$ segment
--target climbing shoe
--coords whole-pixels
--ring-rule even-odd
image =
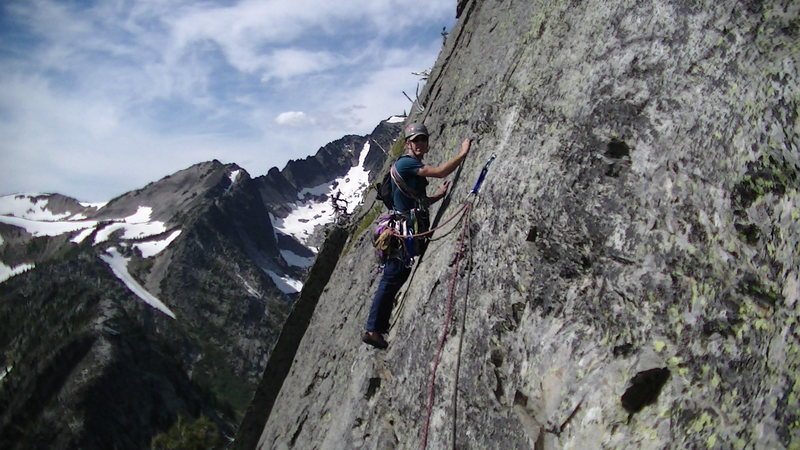
[[[380,333],[367,331],[363,336],[362,341],[367,344],[380,349],[385,349],[389,346],[387,342]]]

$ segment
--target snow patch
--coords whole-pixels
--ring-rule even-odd
[[[113,272],[126,286],[130,290],[142,300],[149,305],[174,319],[175,315],[166,305],[157,298],[151,294],[133,278],[127,270],[127,266],[130,259],[123,256],[118,252],[116,248],[113,247],[107,250],[108,255],[101,255],[100,258],[109,265]]]
[[[125,218],[124,219],[125,222],[133,224],[138,224],[145,223],[149,222],[152,214],[152,208],[145,206],[139,206],[136,213],[132,215]]]
[[[237,276],[243,284],[244,284],[245,288],[250,295],[256,298],[262,298],[262,295],[254,288],[250,285],[248,281],[243,278],[240,274],[237,274]]]
[[[43,236],[55,236],[97,226],[98,221],[63,221],[57,222],[30,220],[23,218],[10,216],[0,215],[0,223],[12,225],[16,227],[25,229],[28,233],[36,237]]]
[[[368,140],[362,148],[359,158],[358,164],[350,169],[347,174],[342,177],[338,178],[331,183],[331,191],[335,185],[336,189],[340,194],[339,198],[347,202],[346,207],[348,213],[352,213],[362,200],[363,193],[369,185],[369,171],[363,168],[370,149],[370,144]]]
[[[94,228],[88,228],[82,231],[72,239],[71,238],[71,242],[78,244],[82,243],[84,240],[94,232]]]
[[[385,122],[390,123],[401,123],[405,121],[406,119],[406,117],[402,116],[398,116],[394,115],[396,116],[392,116]]]
[[[225,193],[227,193],[232,189],[236,182],[241,172],[241,170],[233,170],[229,175],[230,184],[228,186],[225,190]]]
[[[139,250],[144,258],[149,258],[158,254],[165,249],[181,234],[181,230],[175,230],[163,240],[151,241],[133,244],[133,246]]]
[[[313,263],[316,257],[303,257],[292,252],[288,250],[279,250],[283,258],[289,265],[297,267],[306,268],[310,267]]]
[[[295,294],[299,292],[302,288],[303,283],[301,281],[295,280],[287,276],[281,276],[274,272],[269,270],[264,270],[268,274],[279,290],[286,294]]]
[[[142,239],[151,236],[161,234],[167,231],[166,227],[163,222],[157,222],[131,224],[119,223],[113,223],[105,227],[98,232],[95,238],[95,245],[103,242],[109,239],[113,233],[122,230],[122,239]]]
[[[86,217],[81,213],[52,214],[47,208],[48,199],[40,198],[34,201],[31,195],[12,195],[0,197],[0,222],[22,229],[34,237],[46,236],[51,237],[69,233],[76,233],[70,241],[76,244],[80,244],[97,230],[94,241],[94,246],[109,240],[114,233],[121,232],[121,238],[129,240],[141,240],[166,233],[167,229],[163,222],[151,220],[153,208],[146,206],[139,206],[134,214],[114,221],[75,220]],[[169,246],[180,234],[182,230],[175,230],[164,238],[152,241],[135,243],[134,247],[138,248],[145,258],[155,256]],[[0,282],[22,272],[33,268],[33,264],[25,264],[12,268],[0,263]],[[102,208],[107,203],[81,204],[85,207]],[[0,236],[0,244],[4,243],[2,236]]]
[[[76,221],[87,219],[86,215],[82,213],[65,212],[56,214],[49,210],[49,203],[51,194],[15,194],[0,197],[0,216],[11,216],[32,221],[49,222],[53,222],[65,220]],[[108,203],[80,203],[82,207],[99,209]]]
[[[125,222],[116,222],[109,225],[98,231],[94,243],[96,245],[109,239],[111,235],[120,230],[123,230],[122,239],[140,239],[164,233],[167,229],[164,223],[159,221],[150,221],[150,217],[152,213],[152,207],[139,206],[136,213],[123,219]]]
[[[80,243],[90,234],[92,230],[105,222],[101,222],[90,220],[56,220],[71,215],[69,212],[64,215],[54,215],[42,209],[48,201],[42,200],[33,203],[28,199],[22,199],[18,196],[7,196],[2,198],[5,202],[5,208],[1,211],[12,215],[0,215],[0,222],[24,229],[34,237],[45,236],[50,237],[72,232],[81,231],[81,233],[73,238],[72,242]],[[149,222],[152,208],[140,206],[134,215],[123,218],[121,222],[117,222],[103,228],[96,237],[95,244],[106,241],[115,231],[124,230],[123,239],[140,239],[165,232],[166,228],[162,222],[157,221]]]
[[[332,218],[332,208],[328,202],[311,201],[311,202],[301,204],[291,211],[287,217],[283,218],[278,218],[273,222],[274,228],[284,234],[292,236],[299,241],[308,246],[307,242],[311,235],[314,228],[318,225],[323,225],[329,223]]]
[[[79,202],[80,205],[86,208],[94,208],[98,210],[103,208],[104,207],[109,203],[107,202],[101,202],[93,203],[83,202]]]
[[[233,170],[229,175],[230,180],[232,185],[236,182],[241,172],[241,170]]]
[[[10,267],[1,262],[0,263],[0,283],[5,281],[14,276],[18,275],[34,268],[35,268],[35,264],[21,264],[14,267]]]
[[[9,195],[0,197],[0,215],[8,215],[35,221],[58,221],[68,217],[73,214],[68,212],[57,214],[53,213],[48,209],[49,199],[40,197],[34,201],[33,196],[23,195]]]

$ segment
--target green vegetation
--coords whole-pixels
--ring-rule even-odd
[[[4,366],[13,366],[13,372],[6,377],[0,385],[0,409],[3,413],[5,439],[12,441],[26,437],[30,443],[39,437],[43,439],[52,434],[53,426],[37,419],[41,415],[42,407],[54,399],[67,376],[93,345],[96,336],[90,331],[95,308],[101,297],[92,277],[77,277],[73,275],[83,270],[92,275],[95,266],[83,265],[77,261],[67,264],[42,263],[36,271],[20,275],[4,283],[0,295],[0,350],[5,361]]]
[[[192,422],[185,422],[182,417],[166,432],[160,434],[154,437],[151,444],[153,450],[200,450],[222,448],[222,439],[218,427],[210,420],[204,416],[203,416]]]
[[[402,155],[404,151],[404,140],[402,137],[398,137],[393,143],[390,150],[391,159],[395,159]]]
[[[372,225],[384,209],[384,205],[381,203],[376,203],[376,205],[364,216],[357,226],[353,234],[352,233],[353,238],[348,241],[347,245],[343,251],[343,254],[347,254],[354,240],[360,236]]]
[[[353,236],[357,237],[361,235],[378,217],[383,210],[383,204],[376,204],[363,218],[358,225],[353,235]]]
[[[33,238],[26,243],[25,253],[29,255],[39,255],[44,252],[47,246],[47,243],[50,238],[46,237],[40,237],[38,238]]]
[[[155,262],[154,258],[148,258],[136,257],[132,258],[128,265],[128,270],[131,274],[139,283],[144,285],[147,276],[150,272]]]
[[[193,381],[205,388],[210,390],[217,403],[217,407],[224,410],[233,407],[234,411],[226,411],[234,414],[237,420],[241,418],[252,397],[253,389],[248,383],[235,373],[234,369],[228,361],[225,354],[219,349],[210,344],[206,344],[207,340],[202,340],[203,358],[195,365]]]

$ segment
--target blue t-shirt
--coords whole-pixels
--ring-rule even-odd
[[[403,156],[397,160],[395,164],[398,172],[405,183],[422,197],[426,197],[425,189],[427,185],[427,179],[417,175],[418,171],[424,164],[419,160],[410,156]],[[402,191],[392,181],[393,189],[393,202],[395,210],[405,212],[410,210],[419,206],[414,198],[404,195]]]

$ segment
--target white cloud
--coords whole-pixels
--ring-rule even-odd
[[[314,125],[317,121],[315,119],[307,115],[306,113],[297,111],[287,111],[279,114],[275,119],[275,123],[285,126],[297,127],[310,125]]]
[[[353,28],[368,31],[375,38],[389,34],[399,36],[407,29],[436,17],[452,16],[454,9],[451,1],[405,2],[385,0],[368,0],[344,2],[329,2],[317,0],[288,0],[265,2],[258,0],[248,0],[232,6],[210,8],[202,5],[191,9],[171,21],[173,50],[180,53],[202,42],[213,42],[224,54],[228,63],[245,73],[261,72],[264,79],[310,73],[312,67],[329,67],[336,64],[339,59],[328,52],[299,50],[285,47],[295,42],[303,42],[310,37],[326,40],[328,44],[336,41],[336,36],[343,33],[354,35]],[[363,41],[353,47],[355,51],[372,42]],[[279,50],[265,54],[264,49],[275,45]]]
[[[413,91],[418,78],[409,73],[431,67],[441,42],[439,31],[452,20],[454,6],[451,0],[363,0],[348,2],[327,2],[319,0],[244,0],[219,4],[186,0],[134,0],[73,2],[34,0],[0,3],[0,170],[0,194],[24,191],[54,191],[93,201],[105,200],[198,162],[214,158],[241,165],[256,177],[274,166],[282,167],[288,159],[307,156],[326,143],[347,134],[369,133],[378,121],[410,107],[400,90]]]
[[[269,66],[262,77],[262,81],[267,82],[274,78],[285,80],[293,77],[322,72],[330,69],[339,65],[342,58],[338,57],[331,52],[309,51],[298,49],[280,49],[275,51],[271,54]]]

